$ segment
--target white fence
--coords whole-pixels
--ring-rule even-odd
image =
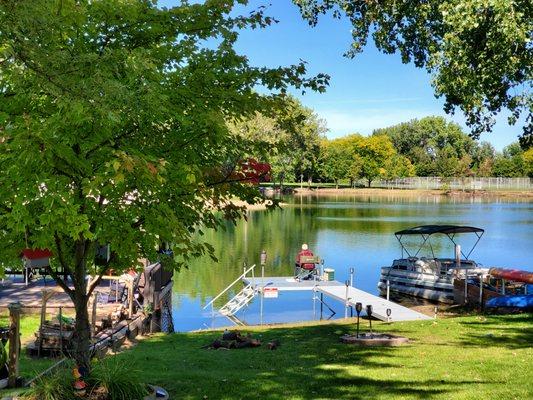
[[[376,180],[372,182],[371,186],[376,187],[396,189],[440,189],[463,190],[533,190],[533,178],[514,178],[492,177],[476,177],[454,178],[426,177],[411,177],[409,178],[402,178],[391,180]],[[362,180],[359,184],[364,184]]]

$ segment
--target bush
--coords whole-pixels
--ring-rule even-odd
[[[23,396],[24,399],[33,400],[71,400],[75,398],[74,391],[72,385],[73,379],[69,369],[62,369],[51,375],[44,376],[35,381],[33,385]]]
[[[87,381],[94,391],[103,392],[107,394],[106,400],[142,400],[148,393],[146,385],[140,382],[139,376],[139,372],[128,368],[123,362],[120,362],[113,358],[109,358],[100,361],[94,367]]]
[[[139,382],[139,372],[130,369],[125,365],[112,358],[108,358],[100,361],[94,365],[89,377],[85,380],[88,385],[84,399],[93,400],[143,400],[148,393],[147,386]],[[72,364],[68,367],[62,368],[54,373],[38,379],[26,393],[21,397],[25,400],[72,400],[77,398],[74,390],[72,386],[75,380],[72,374]]]

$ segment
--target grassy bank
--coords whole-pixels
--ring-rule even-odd
[[[384,399],[520,399],[533,398],[533,315],[517,315],[516,316],[464,317],[426,322],[397,323],[390,325],[376,322],[376,329],[409,337],[413,341],[408,346],[395,348],[359,348],[338,343],[340,334],[354,331],[353,323],[284,327],[252,330],[265,342],[274,339],[281,340],[281,348],[272,352],[264,346],[256,349],[228,350],[209,350],[200,348],[220,336],[220,332],[209,332],[155,336],[143,341],[136,347],[117,356],[134,368],[143,371],[146,380],[166,387],[175,399],[352,399],[361,398]]]
[[[168,335],[159,334],[140,341],[138,345],[115,356],[131,368],[140,371],[145,381],[161,385],[169,390],[173,399],[273,399],[522,399],[533,398],[533,314],[508,316],[470,316],[419,322],[387,324],[374,322],[376,331],[393,333],[409,337],[412,341],[408,346],[393,348],[362,348],[341,344],[338,336],[355,331],[353,321],[324,324],[299,325],[246,329],[265,343],[273,339],[279,339],[282,345],[275,351],[268,350],[265,345],[254,349],[228,350],[210,350],[201,348],[220,336],[220,332],[203,332]],[[24,357],[21,363],[21,375],[30,376],[48,365],[50,360],[32,361]],[[24,337],[32,336],[34,327],[31,318],[22,323]],[[367,321],[362,321],[362,327],[367,330]]]
[[[463,197],[467,198],[474,197],[497,198],[522,198],[529,199],[533,198],[533,191],[519,190],[478,190],[474,191],[470,190],[463,191],[459,190],[419,189],[397,189],[375,188],[341,188],[337,189],[333,188],[325,188],[309,189],[305,188],[295,188],[295,193],[299,195],[330,196],[344,195],[349,196],[357,196],[410,197],[455,197],[459,198]]]

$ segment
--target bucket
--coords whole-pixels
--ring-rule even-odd
[[[325,268],[324,271],[324,280],[327,281],[334,281],[335,277],[335,270],[331,268]]]

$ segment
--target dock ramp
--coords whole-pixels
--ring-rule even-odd
[[[429,320],[433,318],[416,311],[380,297],[350,286],[346,286],[338,281],[338,285],[332,285],[324,286],[319,283],[316,287],[316,290],[330,297],[354,307],[357,302],[362,303],[363,309],[368,305],[372,305],[372,316],[383,321],[390,322],[420,320]],[[387,309],[391,310],[390,317],[387,317]]]

